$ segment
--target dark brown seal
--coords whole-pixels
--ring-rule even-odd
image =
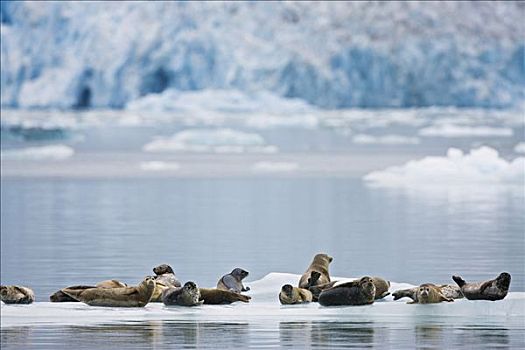
[[[252,297],[246,295],[242,295],[242,294],[230,291],[221,290],[214,288],[199,288],[200,294],[200,298],[203,302],[205,304],[215,305],[220,304],[230,304],[239,301],[248,303]]]
[[[325,290],[320,293],[318,302],[324,306],[353,305],[361,305],[372,304],[375,299],[376,288],[371,277],[365,276],[358,280],[341,284]]]
[[[464,281],[461,277],[457,276],[452,277],[461,289],[461,291],[466,298],[470,300],[485,300],[496,301],[505,298],[509,289],[511,280],[511,276],[508,272],[503,272],[495,279],[487,281],[468,283]]]

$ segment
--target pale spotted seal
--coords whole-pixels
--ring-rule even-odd
[[[249,289],[251,288],[243,286],[242,281],[247,275],[248,277],[249,272],[244,270],[240,268],[236,268],[230,273],[225,275],[218,281],[217,285],[217,289],[235,292],[239,293],[251,290]]]
[[[35,296],[33,291],[29,288],[21,286],[15,285],[10,285],[6,286],[2,285],[0,288],[0,299],[6,304],[30,304],[35,301]]]
[[[333,258],[323,253],[315,255],[313,260],[309,267],[301,277],[299,281],[298,288],[308,289],[314,286],[327,284],[327,283],[331,282],[329,272],[329,265],[333,260]]]

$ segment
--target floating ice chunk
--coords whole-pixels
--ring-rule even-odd
[[[272,145],[267,145],[263,137],[258,134],[243,132],[226,128],[219,129],[190,129],[179,132],[168,138],[160,137],[143,146],[143,150],[147,152],[204,152],[227,153],[241,153],[245,152],[268,153],[274,153],[278,151],[277,147]]]
[[[66,145],[60,144],[52,145],[36,147],[29,147],[20,149],[8,150],[1,152],[1,160],[64,160],[73,156],[75,152],[73,148]]]
[[[509,137],[513,135],[513,131],[511,128],[501,127],[475,126],[465,126],[450,124],[446,124],[442,125],[436,125],[427,127],[419,130],[418,134],[421,136],[430,137],[500,137]]]
[[[248,127],[260,129],[265,129],[281,127],[300,127],[309,129],[313,129],[317,127],[319,123],[318,117],[314,115],[310,114],[292,115],[272,115],[265,114],[261,115],[256,115],[252,117],[248,117],[246,121],[246,126]]]
[[[170,171],[179,170],[180,168],[180,164],[175,162],[153,161],[147,161],[145,162],[141,162],[140,164],[140,168],[145,171]]]
[[[383,144],[387,145],[410,144],[419,144],[420,140],[416,137],[408,137],[400,135],[393,135],[395,134],[380,136],[376,136],[365,134],[359,134],[352,137],[352,142],[358,144]]]
[[[384,186],[389,186],[434,185],[464,185],[476,183],[513,184],[523,183],[525,176],[525,158],[521,157],[508,161],[500,157],[497,151],[489,147],[484,146],[470,151],[466,156],[462,151],[454,148],[449,149],[446,157],[429,156],[419,160],[413,160],[401,166],[393,166],[381,171],[375,171],[365,175],[364,180],[372,184]]]
[[[519,143],[515,145],[514,150],[515,153],[521,153],[525,154],[525,142],[519,142]]]
[[[525,313],[525,292],[510,292],[504,300],[494,302],[459,299],[452,303],[444,303],[432,305],[407,305],[405,298],[394,302],[391,296],[367,306],[323,307],[316,303],[281,306],[277,297],[283,284],[297,285],[300,275],[287,273],[270,273],[259,280],[247,283],[252,288],[248,293],[252,298],[250,303],[234,303],[230,305],[204,305],[196,307],[167,307],[160,303],[150,303],[143,308],[125,308],[93,307],[80,303],[62,303],[36,302],[30,305],[6,305],[2,303],[0,313],[2,328],[33,325],[81,325],[160,320],[202,322],[239,322],[322,321],[354,321],[358,318],[372,320],[391,320],[395,317],[404,324],[432,320],[437,316],[443,316],[447,318],[456,317],[455,322],[466,318],[466,322],[487,318],[491,320],[500,319],[504,322],[521,324]],[[414,287],[410,284],[391,282],[390,291]],[[334,277],[333,280],[352,280],[356,278],[346,278]]]
[[[291,162],[277,162],[261,161],[253,164],[252,169],[253,172],[270,173],[277,172],[291,172],[296,170],[300,167],[297,163]]]

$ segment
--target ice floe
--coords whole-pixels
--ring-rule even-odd
[[[252,169],[253,172],[262,173],[285,172],[291,172],[296,170],[300,167],[297,163],[293,162],[279,162],[261,161],[253,164]]]
[[[525,315],[525,292],[512,292],[503,300],[495,302],[485,301],[471,301],[464,299],[459,299],[452,303],[445,303],[430,305],[407,305],[405,298],[394,302],[391,295],[368,306],[323,307],[316,303],[283,306],[279,303],[278,294],[282,285],[287,284],[297,285],[300,275],[287,273],[270,273],[259,280],[248,283],[252,289],[248,293],[252,298],[250,303],[236,303],[229,305],[205,305],[194,307],[167,307],[160,303],[150,303],[143,308],[123,308],[91,307],[81,303],[61,303],[39,302],[28,305],[1,305],[1,322],[2,328],[18,326],[51,325],[85,325],[158,320],[204,322],[218,321],[223,322],[248,322],[313,321],[349,321],[357,319],[382,320],[402,320],[409,323],[424,319],[434,319],[438,317],[454,317],[481,320],[488,318],[514,323],[519,322]],[[390,291],[411,287],[411,284],[391,282]],[[337,281],[343,278],[333,277]]]
[[[416,137],[411,137],[399,135],[392,134],[390,135],[376,136],[365,134],[359,134],[352,137],[352,142],[358,144],[379,144],[388,145],[411,144],[420,144],[420,139]]]
[[[172,171],[179,170],[180,168],[180,164],[176,162],[154,161],[146,161],[140,163],[140,168],[145,171]]]
[[[431,137],[510,137],[514,134],[512,128],[502,127],[476,126],[468,126],[449,124],[445,124],[443,125],[436,125],[427,127],[419,130],[418,134],[422,136]]]
[[[519,142],[519,143],[515,145],[514,150],[515,153],[520,153],[525,154],[525,142]]]
[[[218,129],[190,129],[179,132],[170,137],[159,137],[143,146],[143,150],[147,152],[203,152],[226,153],[241,153],[245,152],[264,153],[274,153],[278,151],[278,147],[271,145],[267,145],[264,139],[261,135],[254,133],[249,133],[227,128],[220,128]]]
[[[525,177],[525,157],[519,157],[511,161],[501,158],[495,149],[484,146],[473,150],[466,154],[455,148],[449,148],[446,156],[429,156],[419,160],[413,160],[401,166],[395,166],[372,172],[363,177],[367,183],[382,186],[402,186],[425,185],[466,185],[479,183],[502,184],[523,184]]]
[[[29,147],[18,149],[14,149],[6,150],[1,152],[1,159],[5,160],[64,160],[69,158],[73,156],[75,152],[73,148],[69,146],[62,144],[57,144],[55,145],[50,145],[35,147]]]

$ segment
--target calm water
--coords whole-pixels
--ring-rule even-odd
[[[451,282],[450,276],[456,272],[471,280],[491,278],[503,270],[513,274],[511,291],[524,291],[524,198],[520,192],[506,189],[436,193],[422,193],[368,188],[358,179],[314,178],[268,178],[184,179],[25,179],[7,178],[2,181],[1,283],[17,283],[32,286],[39,301],[47,301],[48,296],[61,287],[80,283],[87,284],[114,277],[134,285],[158,263],[170,263],[182,281],[192,279],[202,286],[213,286],[221,275],[238,266],[251,271],[248,280],[258,279],[273,271],[302,273],[315,252],[325,251],[334,256],[331,273],[339,276],[381,275],[391,280],[416,284],[427,282]],[[242,347],[300,347],[323,348],[346,347],[408,348],[413,347],[518,348],[523,345],[524,324],[510,326],[504,321],[494,324],[469,320],[424,319],[407,321],[301,322],[266,321],[243,323],[174,322],[160,321],[77,327],[39,326],[17,327],[2,330],[2,348],[118,348],[125,347],[147,348],[178,345],[190,348],[227,348],[237,344]]]
[[[468,186],[391,189],[367,187],[360,177],[372,170],[433,154],[443,155],[449,145],[469,150],[473,145],[488,144],[498,149],[505,158],[516,157],[512,150],[523,134],[523,123],[511,124],[515,134],[510,138],[423,139],[419,145],[356,145],[346,136],[328,129],[308,130],[301,129],[259,130],[269,144],[276,144],[282,152],[272,155],[153,155],[142,152],[141,147],[155,135],[168,135],[184,127],[124,128],[88,128],[75,131],[75,138],[48,141],[11,139],[2,128],[2,149],[61,142],[74,146],[75,156],[65,161],[2,161],[1,200],[1,284],[24,284],[34,289],[38,302],[44,302],[59,288],[76,284],[92,284],[111,277],[134,285],[160,263],[170,263],[181,281],[193,280],[202,287],[214,287],[218,278],[238,266],[250,271],[247,284],[274,272],[302,273],[315,253],[326,252],[334,257],[330,273],[335,276],[380,275],[392,281],[418,284],[426,282],[452,283],[451,276],[458,273],[468,280],[486,280],[506,271],[512,274],[511,292],[525,292],[525,195],[522,186]],[[245,348],[249,347],[314,348],[525,348],[525,321],[518,318],[478,317],[470,310],[465,316],[415,316],[408,311],[403,317],[352,317],[312,320],[279,315],[226,321],[191,319],[102,323],[81,326],[46,324],[1,328],[1,349],[142,348]],[[252,175],[250,165],[259,160],[298,162],[302,169],[299,173]],[[179,172],[166,174],[140,172],[139,163],[153,160],[174,161],[184,165]],[[358,132],[373,134],[379,128],[378,124],[358,127]],[[379,131],[384,134],[406,132],[406,127],[398,126]],[[415,136],[421,124],[415,124],[406,136]],[[247,306],[256,307],[261,314],[265,304]],[[433,115],[426,122],[434,122],[437,117]]]

